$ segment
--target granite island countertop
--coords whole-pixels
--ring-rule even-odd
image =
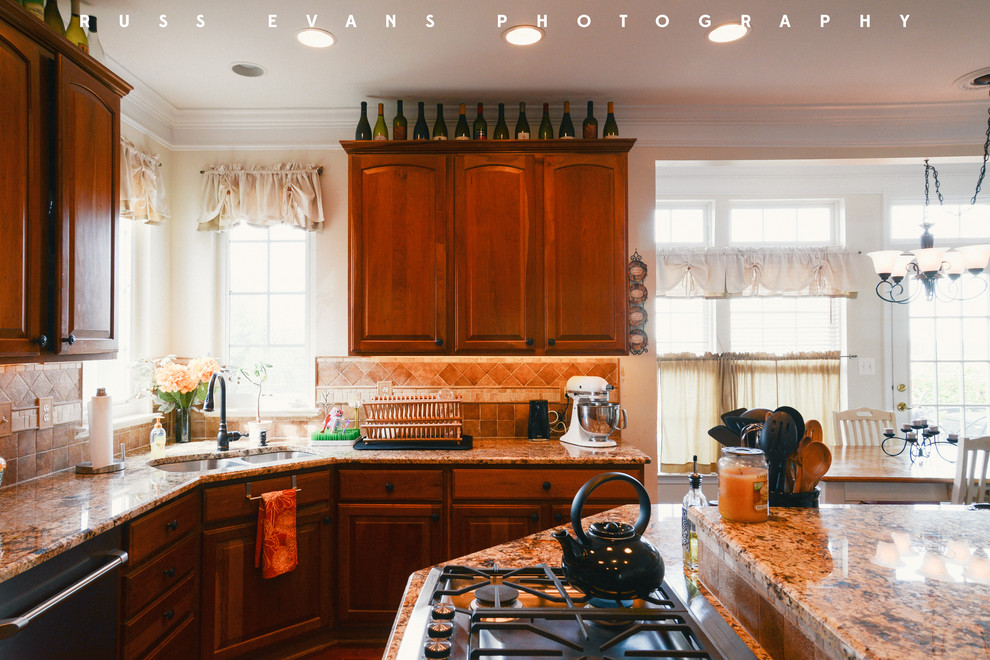
[[[855,505],[802,509],[773,508],[769,522],[749,524],[723,521],[716,508],[692,509],[701,542],[700,581],[717,595],[774,657],[843,658],[917,658],[990,659],[990,512],[946,505]]]
[[[471,450],[354,450],[350,443],[299,441],[272,443],[265,449],[235,443],[225,455],[236,456],[247,452],[273,452],[288,449],[309,452],[312,456],[238,469],[217,469],[200,472],[167,472],[148,466],[149,456],[146,450],[128,455],[124,470],[115,473],[95,475],[78,475],[71,469],[9,486],[0,489],[0,583],[78,544],[203,484],[280,472],[334,465],[470,464],[500,466],[550,463],[589,466],[605,464],[645,464],[650,457],[629,444],[607,449],[588,449],[562,444],[558,441],[532,442],[527,440],[475,439]],[[167,446],[165,461],[174,461],[217,456],[215,440]]]
[[[699,597],[711,604],[750,648],[759,660],[772,659],[746,631],[704,587],[698,585],[695,577],[684,574],[681,545],[681,505],[653,504],[650,523],[643,536],[659,550],[664,562],[665,580],[690,609]],[[495,563],[501,568],[524,567],[544,563],[550,566],[559,566],[561,562],[560,544],[550,536],[557,529],[566,529],[573,535],[569,524],[444,562],[448,564],[491,567]],[[400,609],[397,613],[383,660],[395,660],[414,605],[419,596],[430,569],[426,568],[412,574],[409,579]],[[639,505],[627,505],[585,518],[585,523],[610,520],[634,522],[639,514]]]

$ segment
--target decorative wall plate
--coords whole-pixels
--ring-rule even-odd
[[[648,269],[637,250],[632,256],[627,266],[627,272],[629,284],[628,293],[629,305],[627,311],[627,317],[629,328],[628,341],[631,354],[636,355],[642,354],[648,350],[648,336],[644,329],[648,316],[645,306],[648,298],[648,289],[643,283],[648,273]]]

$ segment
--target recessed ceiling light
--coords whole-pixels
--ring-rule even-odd
[[[990,84],[990,67],[986,67],[970,72],[962,76],[955,81],[955,85],[962,89],[970,91],[980,91],[986,93],[987,89]]]
[[[749,28],[739,23],[728,23],[716,27],[709,32],[707,36],[709,40],[715,43],[728,43],[742,38],[748,34]]]
[[[231,67],[232,72],[238,75],[251,78],[263,76],[266,72],[264,68],[255,64],[244,62],[233,63]]]
[[[534,44],[540,41],[544,36],[544,31],[537,27],[529,25],[520,25],[511,27],[503,32],[503,38],[509,43],[513,45],[525,46]]]
[[[325,30],[317,28],[308,28],[300,30],[296,34],[297,40],[303,45],[314,48],[325,48],[331,46],[335,43],[335,39],[334,35]]]

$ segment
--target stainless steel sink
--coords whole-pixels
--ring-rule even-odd
[[[220,469],[229,470],[246,469],[256,465],[296,459],[313,456],[312,452],[292,451],[280,451],[239,456],[229,456],[217,458],[209,458],[152,464],[156,469],[173,472],[193,472]]]

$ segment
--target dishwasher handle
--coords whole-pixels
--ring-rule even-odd
[[[13,636],[22,630],[35,618],[41,615],[119,566],[125,564],[128,560],[128,553],[122,550],[112,550],[106,555],[111,561],[49,598],[21,616],[5,619],[0,619],[0,640]]]

